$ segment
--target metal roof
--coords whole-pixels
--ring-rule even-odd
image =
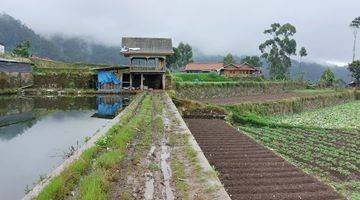
[[[32,63],[20,62],[9,60],[0,59],[0,72],[16,72],[27,73],[32,72]]]
[[[162,55],[170,55],[174,53],[172,48],[172,40],[169,38],[153,38],[133,37],[123,37],[122,40],[122,53],[125,55],[137,54]]]

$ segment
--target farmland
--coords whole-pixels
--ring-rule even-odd
[[[330,185],[343,195],[352,199],[360,199],[360,132],[358,123],[360,119],[359,110],[360,102],[356,101],[350,103],[292,115],[269,117],[264,118],[260,117],[247,117],[247,124],[240,125],[239,129],[253,138],[276,152],[287,160],[305,171],[314,175]]]
[[[360,122],[359,124],[360,116],[360,101],[356,101],[344,104],[326,108],[314,111],[308,111],[297,114],[291,115],[283,115],[277,116],[272,118],[275,122],[289,124],[297,126],[299,125],[308,126],[315,126],[323,128],[329,128],[352,129],[360,129]]]

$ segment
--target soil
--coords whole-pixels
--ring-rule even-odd
[[[222,120],[216,119],[186,119],[188,126],[210,163],[219,172],[219,177],[232,199],[303,199],[329,200],[332,199],[344,199],[330,187],[320,182],[310,175],[305,173],[271,151],[244,134],[241,133]]]
[[[253,95],[245,96],[231,97],[221,98],[203,99],[198,101],[207,103],[222,104],[235,104],[247,102],[260,102],[278,100],[287,99],[293,97],[300,97],[311,96],[311,94],[302,93],[288,92],[284,93],[272,94],[270,94]]]

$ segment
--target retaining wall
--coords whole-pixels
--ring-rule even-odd
[[[95,75],[90,73],[46,73],[44,74],[34,74],[34,87],[37,88],[78,88],[82,89],[95,88]]]
[[[283,92],[289,90],[300,89],[304,89],[306,86],[306,84],[302,82],[295,82],[291,81],[283,82],[268,82],[266,81],[262,82],[244,81],[242,82],[216,82],[208,83],[178,82],[173,84],[177,97],[187,99],[196,99],[194,100],[217,98],[222,98],[242,96],[250,95],[273,94]]]
[[[308,110],[320,108],[345,103],[356,100],[356,96],[354,91],[342,91],[344,92],[339,92],[327,94],[322,94],[304,97],[296,97],[288,99],[275,101],[252,103],[253,102],[248,102],[235,105],[229,105],[223,106],[227,109],[237,114],[254,113],[262,115],[281,114],[296,113]]]

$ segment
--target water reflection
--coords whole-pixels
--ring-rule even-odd
[[[124,106],[127,106],[129,102],[129,98],[127,97],[113,96],[97,96],[96,100],[97,106],[97,113],[96,113],[92,116],[95,117],[107,119],[111,119],[113,118],[120,113]]]
[[[49,173],[62,162],[64,153],[68,151],[71,146],[76,146],[79,141],[82,145],[86,136],[91,136],[100,128],[106,124],[110,115],[115,115],[128,104],[129,97],[117,96],[98,96],[76,97],[36,97],[0,96],[0,195],[1,199],[20,199],[24,194],[24,190],[28,184],[29,187],[39,178],[39,175]],[[103,119],[92,117],[95,113],[106,117]]]

